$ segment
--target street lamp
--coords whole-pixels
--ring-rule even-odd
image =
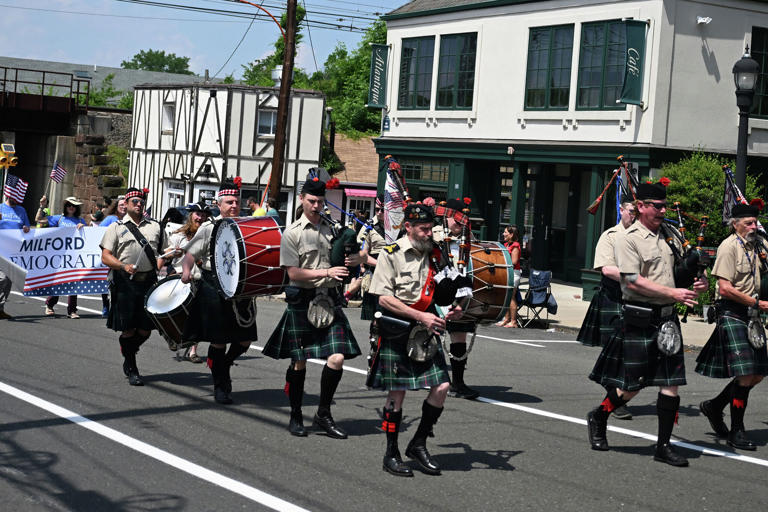
[[[751,109],[759,72],[759,64],[750,57],[749,46],[745,47],[745,53],[741,59],[734,64],[733,71],[736,88],[737,105],[739,109],[739,121],[735,181],[742,193],[746,195],[746,179],[747,145],[749,113]]]

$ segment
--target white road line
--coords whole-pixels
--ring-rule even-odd
[[[32,299],[44,302],[48,299],[36,296],[25,296],[19,292],[13,291],[12,293],[16,295],[22,296],[28,299]],[[77,310],[80,311],[85,311],[91,313],[95,313],[101,315],[103,311],[88,308],[78,305]],[[66,302],[62,303],[61,301],[55,305],[66,308]],[[82,298],[82,296],[78,296],[78,300]]]
[[[0,391],[30,404],[100,435],[110,440],[177,469],[258,503],[274,510],[283,511],[306,512],[306,510],[272,495],[177,456],[87,418],[0,381]]]
[[[484,338],[502,342],[522,345],[540,348],[545,348],[545,346],[543,345],[514,340],[507,339],[488,336],[478,334],[476,337]],[[539,340],[534,340],[537,341]]]

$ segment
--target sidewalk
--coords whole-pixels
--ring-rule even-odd
[[[550,315],[550,327],[560,331],[578,333],[590,303],[582,300],[582,287],[552,282],[552,293],[558,304],[558,311],[556,315]],[[689,315],[687,323],[681,323],[681,329],[685,345],[702,346],[706,343],[714,328],[714,324],[708,324],[705,319],[697,316]]]

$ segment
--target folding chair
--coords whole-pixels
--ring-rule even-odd
[[[557,308],[557,304],[551,293],[551,281],[552,275],[551,271],[543,271],[531,269],[529,276],[528,289],[521,288],[520,291],[525,293],[519,305],[519,308],[526,307],[526,315],[521,320],[521,326],[525,328],[531,323],[537,320],[544,321],[548,326],[548,317],[551,309],[553,314],[556,314]],[[546,309],[545,321],[540,316]]]

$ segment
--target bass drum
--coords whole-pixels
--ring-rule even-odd
[[[462,319],[466,319],[481,323],[496,322],[504,318],[514,294],[514,271],[510,253],[504,245],[498,242],[473,242],[470,248],[470,257],[468,263],[468,270],[473,280],[473,295]]]
[[[225,299],[242,298],[264,295],[271,295],[281,293],[286,283],[287,274],[280,266],[280,245],[282,234],[281,229],[276,219],[270,216],[262,217],[223,218],[217,221],[212,233],[210,248],[212,260],[211,264],[218,290]]]
[[[190,305],[194,297],[194,289],[190,283],[185,284],[181,282],[181,276],[177,274],[165,278],[154,284],[149,290],[145,298],[144,307],[147,314],[152,320],[168,344],[169,349],[173,351],[190,346],[195,342],[182,343],[182,333],[184,329],[184,325],[190,314]]]

